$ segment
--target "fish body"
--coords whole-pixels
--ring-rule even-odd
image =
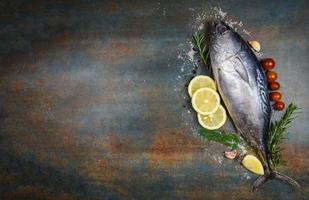
[[[223,23],[221,22],[216,25],[213,31],[213,36],[210,51],[210,56],[214,77],[218,86],[218,90],[231,117],[238,131],[262,157],[264,166],[267,170],[269,168],[267,146],[267,138],[271,115],[270,101],[268,95],[267,82],[263,71],[258,60],[246,42],[242,39],[240,35]]]
[[[273,178],[277,178],[293,184],[295,181],[288,177],[272,170],[271,168],[267,146],[267,139],[269,131],[271,116],[271,111],[266,78],[261,66],[257,58],[245,40],[235,31],[223,22],[214,22],[211,31],[211,40],[209,49],[212,69],[215,80],[217,84],[220,95],[237,130],[246,141],[253,148],[260,158],[263,164],[265,175],[258,178],[254,185],[255,190],[269,179]]]

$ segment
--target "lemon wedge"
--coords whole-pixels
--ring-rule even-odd
[[[218,108],[220,104],[220,99],[219,95],[215,90],[208,88],[203,88],[199,89],[194,93],[191,101],[192,103],[192,105],[195,111],[203,115],[208,115],[214,113]]]
[[[198,113],[198,121],[201,126],[207,129],[212,130],[218,129],[223,126],[226,120],[226,112],[222,105],[219,105],[218,109],[212,114],[206,115],[202,115]]]
[[[252,155],[247,155],[243,158],[242,163],[242,165],[247,169],[252,172],[256,174],[263,175],[264,175],[264,169],[262,165],[262,164],[259,159]]]
[[[203,75],[199,75],[195,77],[190,81],[188,88],[188,92],[191,98],[193,96],[194,92],[201,88],[207,87],[208,88],[212,88],[210,89],[216,90],[216,85],[213,79],[208,76]]]

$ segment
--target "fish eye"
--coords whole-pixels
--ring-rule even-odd
[[[221,34],[223,34],[229,29],[225,26],[219,26],[218,28],[218,32]]]

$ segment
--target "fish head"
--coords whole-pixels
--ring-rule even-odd
[[[211,33],[210,50],[210,54],[212,62],[212,64],[214,64],[213,62],[218,63],[222,63],[229,58],[233,57],[232,56],[237,54],[241,48],[241,42],[239,42],[239,35],[229,26],[224,22],[222,21],[216,21],[212,23]]]

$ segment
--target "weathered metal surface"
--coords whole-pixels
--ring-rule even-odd
[[[223,146],[204,142],[194,136],[192,124],[186,125],[182,114],[190,109],[183,98],[183,88],[191,75],[183,76],[193,66],[185,65],[185,72],[181,71],[184,62],[176,57],[181,50],[190,48],[186,42],[194,32],[191,25],[198,14],[209,9],[211,3],[203,1],[75,1],[21,1],[1,0],[0,6],[0,199],[227,199],[280,199],[300,199],[300,195],[281,182],[273,181],[268,183],[256,193],[251,193],[250,186],[255,177],[251,174],[246,180],[245,171],[236,163],[221,158]],[[261,42],[265,55],[275,57],[285,102],[293,101],[302,108],[302,114],[291,129],[291,133],[285,145],[284,156],[288,164],[282,171],[298,180],[308,195],[309,156],[308,123],[309,118],[308,39],[308,6],[306,1],[244,1],[215,2],[232,17],[243,21],[246,28]]]

